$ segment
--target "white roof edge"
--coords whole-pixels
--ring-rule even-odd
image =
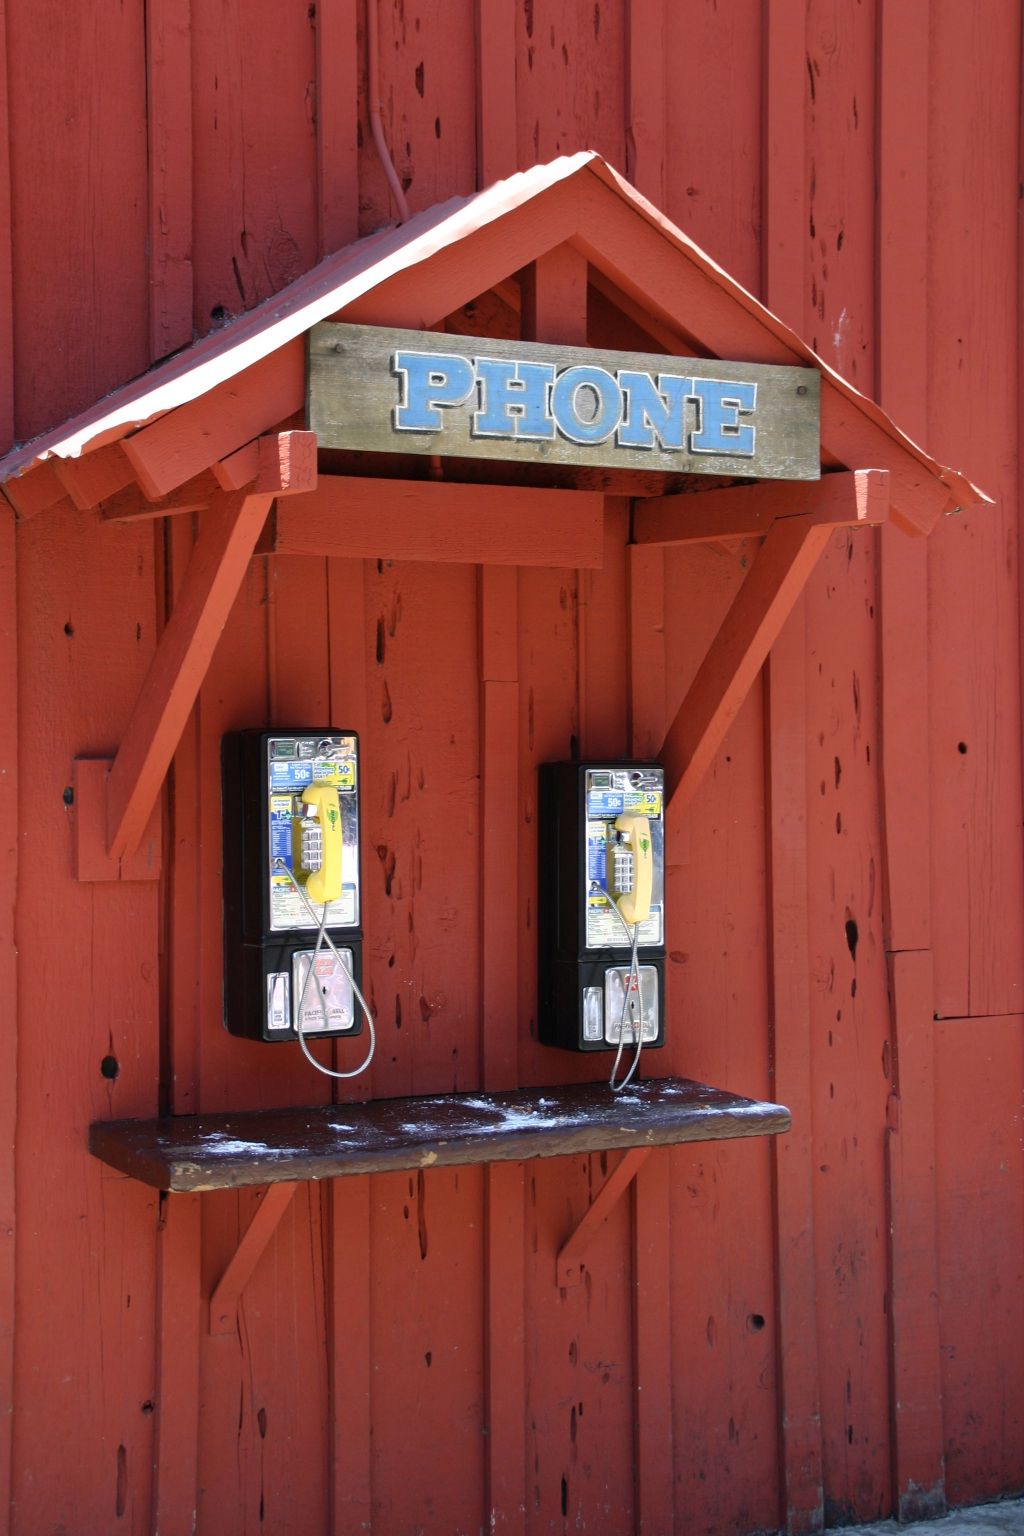
[[[404,224],[365,237],[324,260],[285,289],[132,380],[59,427],[21,444],[0,460],[0,483],[24,472],[50,457],[74,459],[89,449],[103,445],[204,394],[253,365],[388,278],[420,262],[599,158],[586,150],[516,174],[477,193],[451,199],[413,216]]]

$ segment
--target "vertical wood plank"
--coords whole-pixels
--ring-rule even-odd
[[[881,770],[885,943],[889,958],[893,1083],[886,1146],[890,1287],[889,1322],[893,1431],[893,1506],[900,1521],[941,1515],[946,1509],[937,1244],[933,966],[931,954],[930,787],[919,771],[929,743],[928,544],[886,527],[880,533]],[[878,399],[916,440],[927,441],[928,293],[918,274],[928,267],[928,178],[919,174],[929,155],[929,54],[919,46],[923,14],[915,7],[883,0],[879,14],[878,253]]]
[[[200,778],[198,713],[201,706],[198,702],[187,719],[174,757],[169,792],[169,857],[166,863],[168,952],[167,998],[169,1023],[166,1050],[167,1080],[167,1106],[172,1114],[196,1113],[200,1103],[200,1036],[201,1016],[198,956],[200,948],[201,922],[199,792]],[[165,584],[174,610],[193,552],[195,540],[192,517],[165,519],[162,526],[166,566]]]
[[[1020,417],[1017,399],[1020,347],[1016,317],[1020,170],[1021,10],[1015,0],[991,0],[965,34],[960,11],[948,0],[914,8],[928,25],[930,74],[928,192],[933,221],[928,236],[928,435],[996,499],[994,505],[943,519],[928,540],[928,581],[932,608],[929,663],[930,731],[929,743],[931,920],[936,1012],[941,1016],[992,1015],[1017,1011],[1024,988],[1024,869],[1019,661]],[[967,227],[986,228],[984,247],[974,248]],[[963,379],[971,379],[971,411],[963,414]],[[984,112],[969,109],[970,99],[984,103]],[[944,107],[952,90],[956,110]]]
[[[371,1342],[369,1303],[371,1282],[370,1221],[371,1181],[369,1177],[331,1180],[330,1219],[328,1225],[328,1275],[332,1299],[328,1324],[329,1438],[329,1515],[331,1536],[343,1536],[372,1530],[371,1435],[373,1424]]]
[[[481,945],[481,1075],[484,1086],[490,1091],[513,1088],[518,1084],[519,1019],[516,992],[516,954],[507,941],[508,914],[518,909],[517,855],[518,847],[518,679],[516,637],[518,604],[516,568],[485,568],[480,569],[481,731]]]
[[[810,1047],[806,740],[808,728],[805,676],[807,633],[805,603],[801,597],[770,652],[765,678],[769,868],[771,1091],[792,1110],[793,1128],[782,1146],[771,1147],[775,1263],[781,1522],[790,1536],[818,1532],[825,1528],[818,1339],[807,1323],[816,1306],[813,1206],[813,1137]],[[765,7],[764,118],[762,149],[762,290],[768,307],[800,331],[806,304],[805,226],[807,53],[805,0],[775,0]]]
[[[806,102],[808,73],[806,28],[807,0],[772,0],[765,4],[764,93],[762,155],[762,290],[767,306],[800,334],[804,323],[806,296],[805,196],[806,192]]]
[[[929,950],[889,954],[893,1026],[893,1085],[886,1139],[890,1288],[889,1310],[893,1430],[894,1507],[898,1519],[908,1521],[936,1518],[946,1511],[943,1407],[940,1365],[940,1299],[937,1242],[935,1077],[932,956]]]
[[[190,0],[149,0],[145,10],[149,168],[150,358],[155,361],[187,344],[192,338],[192,88]]]
[[[672,1411],[671,1290],[670,1278],[672,1243],[670,1191],[671,1152],[665,1148],[648,1158],[636,1177],[633,1190],[633,1276],[634,1442],[636,1490],[636,1530],[643,1536],[674,1529],[674,1448]],[[629,550],[629,684],[630,752],[637,758],[655,752],[663,736],[665,711],[664,566],[663,550],[633,546]],[[666,995],[666,1014],[670,1012],[671,998]]]
[[[200,1195],[160,1195],[157,1262],[157,1403],[153,1529],[161,1536],[194,1536],[197,1514],[197,1465],[199,1422],[199,1380],[201,1305],[199,1288],[201,1228]]]
[[[666,104],[666,45],[664,0],[628,0],[627,53],[628,85],[626,134],[626,168],[628,178],[639,191],[661,209],[665,202]]]
[[[1021,1105],[1024,1094],[1024,1015],[933,1021],[936,1038],[936,1116],[944,1131],[938,1146],[940,1205],[939,1273],[942,1310],[945,1409],[950,1430],[946,1474],[950,1505],[957,1506],[993,1499],[1024,1486],[1024,1291],[1019,1280],[1024,1270],[1024,1148],[1021,1137]]]
[[[161,1202],[157,1239],[157,1331],[156,1434],[153,1529],[168,1536],[189,1535],[195,1528],[198,1493],[198,1461],[200,1362],[201,1198],[164,1197]],[[167,1036],[162,1055],[162,1076],[166,1107],[173,1115],[194,1112],[199,1108],[200,1010],[197,963],[202,917],[199,852],[199,738],[196,705],[186,723],[173,760],[168,803],[165,915],[168,960],[166,983]],[[195,545],[192,518],[166,519],[155,536],[164,541],[165,585],[172,611]]]
[[[362,890],[364,932],[369,933],[363,948],[363,990],[373,1011],[372,920],[367,912],[372,852],[368,834],[368,804],[371,769],[366,736],[367,716],[366,658],[366,602],[363,560],[332,558],[326,561],[326,592],[329,645],[327,686],[329,723],[343,730],[354,730],[360,739],[362,781],[361,790],[361,831],[360,870]],[[335,1081],[332,1093],[336,1102],[374,1097],[373,1062],[358,1079]],[[334,1066],[339,1067],[338,1052],[342,1047],[336,1042]],[[347,1060],[353,1048],[347,1047],[344,1052]],[[282,625],[288,624],[287,615],[282,615]],[[294,667],[302,665],[296,654]]]
[[[486,1090],[508,1089],[518,1085],[519,1018],[516,949],[508,941],[508,915],[519,911],[518,870],[518,572],[513,568],[483,567],[479,576],[479,610],[481,698],[481,1077]],[[489,1530],[521,1533],[525,1528],[525,1371],[523,1293],[524,1269],[524,1188],[522,1163],[490,1164],[484,1172],[486,1241],[485,1440],[485,1525]]]
[[[819,1364],[816,1331],[807,1323],[816,1313],[813,1208],[813,1114],[811,1074],[806,806],[807,802],[805,661],[807,636],[804,602],[800,600],[775,643],[767,664],[766,731],[768,808],[771,1031],[771,1093],[791,1110],[793,1127],[788,1136],[772,1140],[780,1454],[784,1529],[793,1536],[824,1529]]]
[[[665,639],[664,629],[665,609],[664,550],[661,546],[630,545],[628,549],[630,656],[629,723],[631,750],[636,757],[650,757],[656,753],[664,738],[667,722]]]
[[[16,1187],[15,1182],[15,1133],[17,1110],[17,956],[15,944],[15,915],[18,867],[17,656],[15,538],[14,510],[0,502],[0,716],[5,723],[0,770],[0,996],[8,1000],[8,1023],[0,1050],[0,1532],[7,1533],[10,1507],[14,1376]]]
[[[515,10],[513,0],[476,0],[477,86],[477,187],[483,188],[514,173],[517,169],[516,148],[516,59]]]
[[[671,1209],[671,1150],[663,1149],[654,1151],[637,1173],[632,1192],[632,1225],[634,1438],[636,1529],[640,1536],[675,1530],[675,1451],[672,1408]],[[624,594],[628,627],[628,709],[630,753],[638,759],[655,754],[664,736],[665,712],[664,550],[656,547],[627,546],[627,590]],[[671,967],[666,966],[666,1020],[672,1017]],[[676,855],[670,847],[665,854],[669,863]]]
[[[315,20],[316,36],[316,109],[318,209],[318,245],[320,259],[354,241],[358,235],[358,114],[359,96],[356,0],[317,0]]]
[[[326,1339],[328,1362],[329,1448],[328,1491],[330,1536],[343,1536],[372,1530],[372,1429],[371,1370],[372,1326],[371,1305],[373,1180],[368,1178],[331,1180],[325,1195],[326,1295]],[[374,1008],[372,918],[368,910],[370,874],[367,805],[368,774],[365,574],[362,560],[328,559],[327,564],[327,600],[330,623],[329,675],[330,723],[342,729],[354,729],[360,736],[363,799],[361,867],[364,915],[363,992]],[[335,1102],[374,1097],[373,1064],[360,1079],[333,1083]]]

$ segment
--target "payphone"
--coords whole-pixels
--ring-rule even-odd
[[[621,1089],[635,1073],[642,1050],[664,1044],[664,770],[654,762],[566,762],[542,765],[539,771],[538,830],[539,1038],[544,1044],[582,1052],[616,1050],[610,1084]],[[632,1063],[623,1082],[616,1081],[619,1064],[626,1046],[633,1047]]]
[[[373,1019],[361,992],[361,908],[359,826],[360,789],[358,739],[352,731],[306,729],[245,730],[226,734],[222,743],[223,848],[224,854],[225,1023],[230,1032],[264,1042],[298,1041],[314,1066],[327,1071],[310,1053],[306,1040],[360,1035],[365,1017],[370,1030],[370,1050],[356,1072],[330,1072],[334,1076],[353,1076],[364,1069],[373,1053]]]

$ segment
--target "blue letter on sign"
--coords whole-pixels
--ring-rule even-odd
[[[682,450],[684,446],[684,415],[687,397],[693,393],[693,380],[687,377],[659,374],[656,389],[650,374],[620,369],[618,378],[626,400],[625,416],[616,435],[619,445],[640,448],[659,448],[663,450]]]
[[[481,408],[473,415],[473,435],[541,440],[554,438],[555,430],[548,406],[548,390],[554,379],[554,364],[502,361],[478,357],[474,359],[481,386]]]
[[[580,365],[569,368],[559,376],[552,394],[552,409],[559,431],[572,442],[594,445],[605,440],[615,431],[621,416],[621,394],[615,378],[607,371],[596,366]],[[586,414],[581,413],[579,396],[582,391],[591,408],[584,407]]]
[[[474,380],[473,370],[467,358],[457,355],[395,352],[392,362],[392,372],[399,377],[401,385],[401,399],[393,414],[395,430],[419,432],[436,432],[443,426],[440,407],[456,406],[464,402],[472,391]]]
[[[692,452],[753,456],[755,451],[755,428],[751,425],[739,425],[738,415],[753,413],[756,399],[756,384],[698,378],[694,382],[693,393],[700,402],[700,427],[691,437]]]

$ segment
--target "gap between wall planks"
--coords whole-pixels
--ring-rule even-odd
[[[889,1333],[893,1454],[893,1512],[901,1522],[944,1514],[946,1498],[938,1285],[933,971],[931,954],[929,782],[918,767],[929,740],[928,544],[884,527],[878,535],[881,685],[881,785],[885,938],[889,961],[894,1103],[885,1135],[890,1284]],[[928,374],[927,292],[918,275],[928,266],[928,183],[914,168],[928,163],[929,55],[920,45],[920,18],[915,8],[887,0],[880,8],[879,129],[876,144],[878,201],[878,399],[918,441],[925,439]]]
[[[816,1315],[816,1278],[814,1246],[811,1095],[806,804],[806,616],[801,595],[776,641],[765,672],[766,720],[770,998],[773,1070],[772,1089],[791,1108],[793,1127],[788,1137],[771,1140],[776,1304],[777,1417],[780,1454],[780,1521],[789,1536],[809,1536],[824,1529],[823,1457],[817,1333],[806,1321]],[[777,0],[765,7],[763,140],[762,149],[762,294],[768,307],[799,333],[805,317],[806,268],[804,195],[806,183],[806,8],[804,0]]]
[[[0,765],[0,997],[16,1001],[18,995],[15,931],[18,861],[17,657],[15,535],[15,514],[9,506],[0,505],[0,716],[5,722],[3,761]],[[10,1509],[14,1368],[16,1192],[15,1183],[15,1133],[17,1110],[17,1030],[6,1027],[0,1052],[0,1532],[7,1532]]]
[[[357,0],[317,0],[314,22],[316,49],[316,96],[318,252],[320,260],[358,238],[358,131],[359,73]]]
[[[190,342],[193,335],[192,226],[192,86],[190,0],[148,0],[145,11],[149,171],[149,279],[150,361],[156,361]]]

